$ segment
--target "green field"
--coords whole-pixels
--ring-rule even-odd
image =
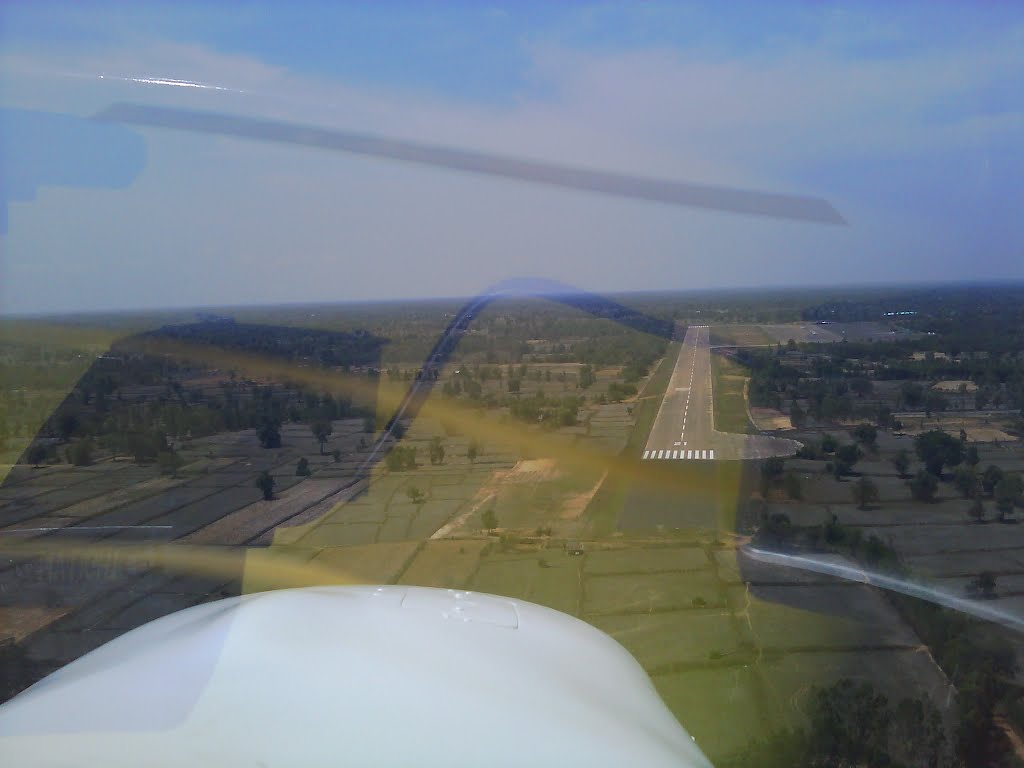
[[[637,457],[641,455],[671,377],[679,353],[680,342],[673,342],[669,346],[665,356],[637,399],[633,414],[635,421],[625,447],[622,452],[623,456]],[[627,481],[620,479],[612,479],[604,483],[587,507],[586,514],[590,536],[598,537],[610,535],[615,530],[629,485]]]
[[[588,576],[635,573],[679,572],[703,569],[709,567],[709,561],[703,549],[696,547],[674,548],[655,548],[594,551],[587,553],[585,571]]]
[[[748,416],[747,405],[744,387],[749,378],[745,368],[722,355],[711,355],[713,380],[714,426],[717,431],[741,434],[751,434],[754,430]]]
[[[474,590],[526,600],[574,615],[578,613],[579,594],[581,581],[579,572],[580,559],[556,550],[539,552],[489,555],[481,559],[479,568],[470,585]]]
[[[393,583],[416,552],[420,545],[416,542],[402,542],[356,546],[331,547],[320,550],[312,562],[335,569],[342,575],[357,583],[380,584]]]
[[[690,573],[665,573],[642,575],[591,577],[587,579],[583,608],[585,614],[594,616],[610,613],[649,613],[654,611],[675,610],[693,608],[697,601],[709,607],[723,607],[726,601],[717,581],[710,571]]]
[[[759,325],[740,325],[715,325],[711,327],[709,336],[711,345],[737,346],[757,346],[772,345],[775,341]]]
[[[464,588],[469,582],[478,565],[482,550],[490,545],[490,541],[482,540],[444,540],[428,541],[403,573],[400,582],[406,584],[422,586],[452,588]]]

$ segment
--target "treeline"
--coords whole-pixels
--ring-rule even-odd
[[[974,619],[935,604],[896,593],[887,594],[924,643],[957,691],[955,716],[950,740],[931,704],[925,700],[903,700],[894,709],[866,684],[857,686],[846,681],[812,694],[807,714],[810,725],[807,729],[777,731],[770,738],[752,743],[735,761],[725,763],[736,768],[751,766],[824,766],[828,765],[959,766],[996,765],[1008,752],[1008,744],[994,722],[998,711],[1024,712],[1024,703],[1010,683],[1018,667],[1014,650],[1005,639]],[[779,547],[806,546],[842,552],[875,568],[907,579],[909,575],[896,552],[874,534],[864,538],[858,526],[844,526],[834,515],[820,525],[795,526],[784,513],[765,514],[757,538],[760,543]],[[996,582],[990,573],[982,573],[972,585],[983,594],[991,597]],[[907,714],[913,714],[914,729],[891,730]]]
[[[672,322],[662,315],[652,315],[612,302],[600,302],[592,298],[583,298],[573,306],[567,306],[550,300],[528,299],[495,302],[474,319],[455,350],[453,359],[462,362],[514,364],[538,362],[564,363],[575,362],[600,366],[650,363],[662,355],[671,336]],[[586,305],[587,314],[579,312]]]
[[[576,426],[578,419],[578,412],[583,403],[583,398],[573,395],[564,395],[560,397],[546,396],[539,391],[532,395],[519,398],[509,398],[509,407],[512,417],[528,423],[539,423],[553,427],[563,427]]]
[[[177,338],[205,344],[219,342],[217,347],[290,359],[315,353],[323,364],[352,366],[377,354],[380,340],[374,337],[323,332],[304,333],[295,350],[288,348],[287,340],[297,340],[299,329],[211,322],[187,326],[172,326],[119,346],[112,354],[96,361],[45,423],[39,435],[66,443],[76,438],[76,447],[66,454],[71,463],[88,464],[98,448],[116,455],[129,455],[139,462],[153,461],[170,450],[170,441],[200,437],[227,431],[257,429],[266,448],[280,444],[280,426],[285,422],[319,422],[355,416],[373,417],[371,408],[356,405],[347,397],[312,391],[291,382],[268,384],[239,380],[233,372],[214,386],[187,386],[188,378],[213,373],[202,365],[142,352],[147,341],[157,338]],[[52,445],[34,444],[22,459],[34,464],[57,457]]]
[[[216,347],[220,349],[268,356],[289,361],[311,361],[326,367],[346,367],[354,365],[377,365],[382,348],[387,340],[366,331],[347,332],[263,324],[237,323],[229,320],[165,326],[157,330],[136,336],[115,346],[114,352],[144,348],[149,340],[168,340]]]
[[[953,356],[966,352],[984,350],[995,356],[1018,353],[1024,346],[1024,285],[991,285],[987,286],[948,286],[872,292],[855,298],[837,298],[806,307],[800,312],[803,320],[845,322],[870,320],[888,322],[929,335],[919,340],[926,350],[944,351]],[[887,315],[887,313],[910,312],[904,315]]]
[[[875,391],[875,381],[903,380],[891,406],[898,410],[922,410],[929,414],[956,408],[1024,408],[1024,358],[982,359],[965,359],[962,363],[940,362],[936,359],[915,361],[904,358],[887,358],[875,353],[887,344],[857,345],[844,342],[832,345],[799,345],[800,357],[793,361],[782,349],[770,350],[740,349],[735,358],[750,371],[750,398],[753,405],[792,410],[794,425],[799,426],[804,415],[809,415],[820,423],[857,417],[871,419],[888,428],[889,407],[867,402]],[[930,388],[930,382],[945,379],[973,382],[977,389],[969,393],[965,384],[961,391],[941,392]]]
[[[829,687],[812,687],[806,705],[807,727],[777,730],[765,738],[752,741],[739,755],[718,763],[725,768],[817,768],[847,766],[888,766],[908,768],[936,768],[949,765],[950,750],[942,718],[934,704],[926,698],[904,698],[893,704],[869,683],[843,678]]]
[[[279,428],[285,422],[311,423],[358,416],[368,416],[366,409],[354,407],[349,399],[276,386],[237,382],[224,382],[217,391],[193,390],[186,392],[172,385],[154,399],[142,402],[132,402],[115,397],[89,408],[79,392],[72,393],[51,417],[42,431],[44,435],[66,443],[77,438],[76,448],[69,455],[71,463],[86,464],[93,458],[91,447],[103,449],[115,455],[126,455],[141,463],[156,460],[161,452],[169,451],[169,441],[196,438],[227,431],[259,429],[265,448],[280,445]],[[27,452],[24,460],[36,464],[53,456],[52,452],[41,455],[37,446]]]

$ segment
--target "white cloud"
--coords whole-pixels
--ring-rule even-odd
[[[868,195],[851,192],[844,178],[805,189],[808,169],[869,159],[935,156],[1013,140],[1022,112],[932,120],[931,111],[1024,68],[1020,32],[1009,30],[1000,44],[882,61],[850,61],[823,47],[735,59],[697,58],[666,49],[595,55],[539,45],[531,50],[534,77],[547,96],[524,96],[510,104],[470,104],[409,91],[354,86],[337,80],[300,76],[251,57],[224,55],[199,46],[164,43],[100,54],[9,55],[0,60],[4,105],[91,114],[112,101],[127,100],[251,114],[589,167],[696,181],[825,195],[854,223],[850,229],[819,227],[682,210],[307,150],[146,130],[151,163],[128,191],[47,190],[32,205],[14,205],[4,256],[3,308],[12,310],[399,297],[472,293],[507,276],[530,274],[602,290],[927,278],[924,261],[972,242],[972,222],[935,216],[917,205],[890,197],[885,176]],[[203,91],[96,78],[98,74],[197,81],[242,91]],[[1020,253],[1024,232],[1008,226],[1012,240],[993,246]],[[1023,274],[1009,260],[1004,274]],[[998,269],[1004,253],[989,257]]]

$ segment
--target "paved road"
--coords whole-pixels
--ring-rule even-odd
[[[711,361],[708,326],[690,326],[687,330],[668,386],[643,454],[645,460],[699,461],[752,459],[792,455],[800,446],[796,441],[759,435],[739,435],[715,431],[714,424]]]

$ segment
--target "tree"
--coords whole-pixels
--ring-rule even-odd
[[[927,393],[924,401],[925,413],[930,416],[934,412],[944,412],[948,406],[948,400],[942,393],[932,390]]]
[[[968,510],[968,514],[974,521],[979,523],[984,521],[985,513],[984,504],[980,498],[975,497]]]
[[[866,476],[861,476],[851,489],[852,493],[853,499],[857,504],[859,509],[867,509],[870,504],[878,502],[880,498],[878,487],[871,479]]]
[[[279,430],[279,426],[276,422],[268,420],[264,422],[257,432],[258,439],[262,447],[266,449],[272,449],[281,447],[282,442]]]
[[[308,458],[302,457],[298,460],[295,475],[305,477],[311,475]]]
[[[874,447],[876,443],[878,431],[876,426],[867,423],[863,423],[856,426],[851,432],[856,442],[867,447]]]
[[[172,450],[158,452],[156,459],[160,474],[176,477],[177,471],[184,463],[180,455]]]
[[[790,410],[790,422],[792,426],[798,428],[804,425],[806,421],[806,413],[795,400],[791,403]]]
[[[855,377],[850,382],[850,389],[860,398],[872,393],[873,389],[873,385],[871,381],[864,377]]]
[[[578,379],[578,386],[582,389],[586,389],[593,385],[596,380],[592,365],[586,364],[580,368]]]
[[[963,461],[963,446],[960,441],[942,430],[932,430],[921,434],[915,438],[915,450],[929,472],[937,477],[941,476],[943,466],[957,466]]]
[[[910,482],[909,484],[912,496],[916,500],[924,502],[929,502],[933,501],[938,488],[938,482],[935,475],[925,470],[920,470]]]
[[[124,443],[127,453],[131,454],[135,462],[140,464],[155,461],[160,453],[169,449],[165,433],[158,430],[144,431],[130,433],[124,436]]]
[[[320,450],[320,454],[324,455],[324,446],[333,432],[333,426],[329,421],[323,420],[318,420],[311,424],[310,428],[313,435],[319,444]]]
[[[480,445],[475,439],[471,439],[467,448],[467,458],[472,465],[475,461],[481,451]]]
[[[992,572],[987,571],[982,571],[967,587],[968,592],[978,594],[987,599],[995,598],[996,578]]]
[[[27,453],[27,461],[35,467],[40,466],[49,457],[49,450],[47,446],[36,443],[31,446]]]
[[[838,440],[832,435],[826,432],[821,439],[821,450],[823,454],[834,453],[838,447]]]
[[[989,465],[982,474],[982,486],[986,494],[993,494],[995,488],[1004,477],[1004,473],[1002,469],[995,465]]]
[[[763,531],[769,539],[780,545],[787,543],[793,531],[792,522],[788,515],[784,513],[777,512],[766,516],[764,519]]]
[[[406,489],[406,494],[413,504],[419,505],[425,502],[426,498],[425,494],[422,490],[415,486],[411,486]]]
[[[920,405],[924,398],[924,391],[921,385],[915,382],[905,382],[901,388],[899,397],[907,407],[913,409]]]
[[[65,411],[58,417],[57,430],[63,443],[66,442],[78,431],[80,425],[80,421],[78,416],[75,412]]]
[[[762,478],[766,479],[770,481],[774,481],[783,475],[784,467],[784,460],[780,457],[771,457],[764,460],[761,467]]]
[[[886,428],[899,429],[896,425],[890,408],[884,404],[878,406],[878,408],[875,419],[878,426],[882,428]]]
[[[860,449],[856,444],[849,444],[839,447],[836,451],[834,465],[835,476],[838,478],[851,473],[855,464],[859,461],[862,456]]]
[[[429,446],[429,460],[432,465],[436,465],[443,464],[445,456],[445,450],[440,437],[434,437]]]
[[[93,442],[88,438],[83,438],[75,443],[70,450],[70,462],[75,466],[87,466],[92,464],[93,460]]]
[[[483,513],[481,521],[484,529],[490,532],[498,527],[498,519],[493,508],[489,508]]]
[[[763,497],[767,498],[771,490],[776,487],[782,478],[784,470],[784,462],[782,458],[778,457],[770,457],[762,462],[761,467],[761,492]]]
[[[825,757],[825,761],[805,763],[814,765],[873,766],[890,764],[887,748],[890,719],[887,699],[867,683],[856,683],[849,679],[845,679],[830,688],[813,690],[809,710],[811,730],[811,747],[814,754]],[[842,762],[835,762],[835,756],[844,756]]]
[[[783,487],[786,494],[790,499],[799,500],[803,498],[803,494],[802,483],[799,475],[791,469],[784,474],[783,481]]]
[[[1003,521],[1006,515],[1011,513],[1021,494],[1019,476],[1015,476],[1007,475],[1001,480],[997,484],[994,489],[994,495],[997,509],[999,513],[999,520]]]
[[[901,479],[906,477],[910,464],[910,458],[908,452],[904,449],[902,449],[889,460],[897,471]]]
[[[964,498],[971,498],[977,494],[980,489],[980,483],[974,470],[966,466],[961,466],[956,469],[953,480],[954,485]]]
[[[273,491],[275,483],[274,478],[270,475],[268,471],[264,470],[258,477],[255,484],[258,489],[262,492],[264,500],[268,501],[273,499]]]
[[[416,448],[412,446],[404,446],[398,445],[391,448],[385,457],[385,463],[389,471],[395,472],[416,469]]]
[[[978,449],[975,445],[971,445],[966,448],[964,459],[964,462],[972,468],[976,467],[980,463],[980,458]]]

